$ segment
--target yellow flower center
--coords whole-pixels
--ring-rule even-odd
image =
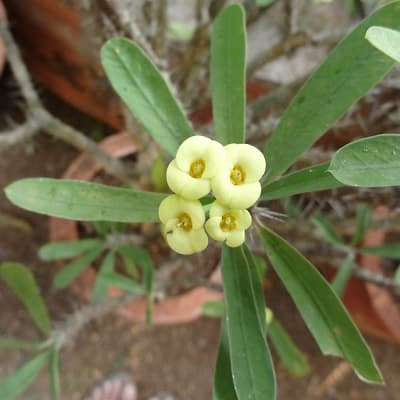
[[[246,178],[246,174],[244,170],[238,165],[237,165],[231,170],[230,177],[231,183],[234,185],[239,185],[243,184]]]
[[[204,161],[201,159],[194,161],[190,166],[189,174],[194,178],[201,178],[204,172],[206,166]]]
[[[186,213],[182,213],[178,215],[178,220],[177,227],[182,229],[186,231],[191,231],[192,229],[192,220],[190,216]]]
[[[227,232],[231,231],[236,229],[238,224],[235,216],[231,214],[226,214],[224,215],[223,215],[220,223],[220,227],[222,231]]]

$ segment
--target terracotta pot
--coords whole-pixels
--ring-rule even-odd
[[[38,81],[63,100],[93,117],[119,129],[123,126],[120,114],[120,102],[110,87],[99,64],[84,38],[82,23],[77,8],[79,4],[79,0],[71,0],[67,2],[60,0],[29,0],[29,7],[26,0],[4,0],[15,36],[21,48],[29,69]]]
[[[202,304],[207,301],[222,299],[222,294],[203,287],[198,287],[187,292],[167,299],[153,306],[153,323],[160,324],[172,324],[189,322],[198,318],[202,315]],[[91,180],[102,168],[87,155],[83,154],[73,161],[62,177],[68,179]],[[128,133],[122,132],[107,138],[101,142],[101,148],[114,157],[123,157],[134,153],[137,149]],[[79,238],[78,229],[78,223],[74,221],[55,218],[50,218],[50,242],[69,240],[75,240]],[[96,278],[96,270],[91,267],[86,269],[72,285],[72,289],[81,297],[88,301]],[[146,302],[143,298],[119,309],[117,313],[137,322],[145,321],[145,312]],[[219,269],[217,269],[211,277],[212,282],[221,282]],[[120,295],[121,291],[111,288],[109,292],[110,297]]]
[[[66,2],[62,0],[30,0],[28,8],[25,0],[4,0],[7,7],[14,32],[30,70],[35,77],[43,85],[72,106],[118,129],[123,127],[120,108],[120,102],[117,96],[110,87],[100,64],[97,51],[89,48],[83,30],[81,17],[78,11],[79,0],[70,0]],[[250,101],[271,90],[271,86],[258,79],[248,83],[247,94]],[[211,106],[206,106],[199,112],[193,113],[193,121],[199,123],[209,121],[211,116]]]
[[[2,74],[6,58],[6,50],[4,42],[0,36],[0,76]],[[6,16],[5,10],[3,4],[1,0],[0,1],[0,20],[4,19]]]
[[[399,307],[391,294],[387,290],[383,288],[356,278],[350,278],[343,295],[343,301],[359,328],[364,332],[388,341],[400,343],[400,314]],[[382,259],[377,256],[364,254],[359,256],[358,264],[369,271],[379,274],[383,273]],[[362,244],[364,246],[375,246],[384,244],[385,235],[385,231],[381,229],[375,229],[367,232]],[[382,206],[376,209],[374,216],[380,218],[390,215],[388,209]],[[331,271],[326,274],[330,278],[334,276],[334,272]]]

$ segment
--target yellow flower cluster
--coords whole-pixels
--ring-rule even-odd
[[[252,206],[259,198],[261,191],[261,186],[259,182],[265,171],[266,165],[264,156],[259,150],[249,144],[231,144],[224,146],[214,140],[201,136],[193,136],[183,142],[178,149],[175,159],[171,161],[167,169],[167,184],[175,194],[169,196],[161,202],[159,209],[159,217],[162,224],[162,232],[169,246],[179,254],[191,254],[202,251],[208,246],[208,238],[206,232],[216,241],[222,241],[231,247],[241,246],[245,239],[245,230],[251,226],[251,215],[246,209]],[[207,222],[203,207],[199,200],[203,196],[207,195],[211,190],[216,199],[211,206]]]

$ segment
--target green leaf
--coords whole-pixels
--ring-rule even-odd
[[[104,258],[99,270],[94,286],[92,293],[92,301],[94,302],[98,301],[107,297],[108,287],[107,283],[101,278],[104,274],[106,275],[114,271],[115,258],[114,251],[110,251]]]
[[[266,7],[270,5],[276,1],[277,0],[256,0],[256,4],[260,7]]]
[[[163,155],[164,154],[160,153],[153,162],[151,170],[151,182],[155,190],[162,192],[169,192],[169,189],[166,177],[166,171],[168,166],[164,159]]]
[[[310,368],[306,358],[301,352],[279,322],[274,318],[270,323],[268,327],[268,335],[279,356],[280,359],[289,372],[295,376],[300,377],[306,376],[309,372]]]
[[[328,219],[327,219],[321,215],[314,215],[311,220],[317,226],[324,237],[327,241],[336,247],[340,249],[345,249],[348,247],[344,243],[342,238],[337,232]]]
[[[151,257],[148,251],[142,248],[123,245],[119,245],[116,249],[119,253],[131,259],[135,264],[137,263],[143,269],[144,277],[144,282],[146,291],[151,296],[153,281],[153,277],[154,265]]]
[[[60,381],[59,350],[54,348],[50,351],[49,367],[50,379],[51,386],[52,400],[59,400],[61,397]]]
[[[398,266],[395,273],[394,278],[394,282],[398,285],[400,285],[400,266]]]
[[[82,240],[70,241],[64,241],[49,243],[43,246],[39,250],[39,256],[41,260],[48,261],[59,260],[73,257],[88,251],[103,244],[103,241],[99,239],[80,239]]]
[[[377,26],[373,26],[368,29],[365,38],[374,46],[388,56],[394,60],[400,63],[400,31]]]
[[[260,200],[270,200],[283,198],[302,193],[309,192],[332,189],[337,188],[342,186],[342,184],[336,180],[328,170],[329,163],[323,163],[297,171],[282,177],[277,180],[270,183],[263,187]]]
[[[236,395],[232,374],[230,357],[229,350],[229,343],[228,339],[226,323],[225,318],[221,322],[221,326],[220,341],[216,364],[215,370],[213,392],[213,400],[238,400],[238,397]]]
[[[279,236],[266,228],[261,228],[261,235],[267,254],[278,275],[283,282],[323,353],[343,357],[348,361],[359,376],[366,381],[377,383],[382,383],[382,378],[369,348],[337,296],[329,285],[311,263],[307,260]]]
[[[101,236],[107,236],[110,232],[110,223],[107,221],[92,221],[91,224],[97,234]]]
[[[398,244],[385,244],[387,245],[375,246],[365,246],[357,249],[358,252],[365,254],[371,254],[395,260],[400,259],[400,245]]]
[[[264,153],[269,167],[267,178],[270,182],[282,173],[330,127],[353,104],[385,76],[394,65],[394,61],[371,46],[364,38],[366,31],[370,26],[379,25],[395,28],[400,26],[400,2],[394,2],[377,10],[369,16],[338,44],[323,63],[304,85],[292,101],[266,145]]]
[[[213,301],[208,301],[202,304],[202,314],[205,316],[213,318],[221,318],[224,316],[225,310],[225,306],[223,301],[220,301],[217,300]]]
[[[105,237],[111,234],[125,233],[127,227],[127,223],[123,222],[104,221],[100,221],[96,220],[98,221],[92,221],[91,224],[93,228],[98,235],[102,237]]]
[[[32,274],[26,267],[21,264],[12,262],[8,262],[0,265],[0,276],[24,305],[34,321],[44,334],[49,335],[51,332],[51,325],[47,309],[43,301]]]
[[[112,272],[108,273],[105,273],[98,277],[102,282],[102,283],[108,287],[112,286],[133,294],[141,294],[144,292],[140,285],[139,285],[134,281],[132,279],[119,274],[117,273]]]
[[[124,263],[124,267],[125,271],[128,275],[129,276],[135,280],[138,280],[139,278],[139,271],[134,261],[128,257],[121,255],[122,258]]]
[[[256,266],[257,271],[261,284],[262,284],[264,278],[267,271],[267,265],[266,260],[262,257],[257,256],[253,256],[254,261]]]
[[[131,259],[135,264],[138,263],[143,270],[144,282],[147,298],[146,316],[146,320],[147,324],[151,324],[152,314],[152,295],[153,279],[154,265],[151,257],[147,250],[140,248],[129,246],[119,245],[116,250],[122,255]]]
[[[357,220],[356,230],[351,244],[354,246],[358,244],[363,238],[369,227],[371,218],[371,211],[368,205],[366,204],[362,204],[357,207],[357,211],[356,222]]]
[[[0,348],[3,348],[11,350],[35,351],[39,350],[43,344],[39,342],[26,341],[12,338],[4,337],[0,337]]]
[[[332,288],[339,297],[341,297],[349,279],[351,277],[354,267],[354,254],[349,254],[346,258],[344,262],[340,266],[338,271],[336,274],[334,279],[331,284]]]
[[[245,121],[245,70],[246,48],[245,14],[242,7],[238,4],[233,4],[224,8],[217,16],[213,24],[211,40],[211,57],[210,66],[214,127],[216,139],[224,145],[232,143],[244,143]]]
[[[171,20],[167,20],[167,38],[170,40],[174,40],[187,41],[191,39],[193,35],[195,29],[193,25],[185,22]]]
[[[61,180],[46,178],[27,178],[13,183],[5,189],[6,195],[11,202],[22,208],[35,212],[62,218],[86,221],[102,221],[106,220],[120,222],[158,222],[158,208],[160,203],[168,194],[141,192],[88,182],[69,180]]]
[[[282,202],[283,210],[284,214],[286,214],[288,218],[293,220],[301,218],[300,219],[304,218],[304,212],[302,207],[302,203],[301,199],[299,200],[298,200],[293,197],[286,197]]]
[[[49,358],[49,353],[47,352],[39,355],[32,359],[14,373],[1,380],[0,381],[0,392],[2,400],[15,400],[19,394],[23,393],[34,380],[38,374]]]
[[[62,289],[66,287],[75,279],[102,253],[103,249],[103,245],[99,245],[86,253],[76,260],[64,266],[55,276],[53,284],[54,288],[58,289]]]
[[[329,169],[336,179],[344,184],[352,186],[369,187],[377,187],[396,186],[400,185],[400,134],[381,134],[379,135],[358,140],[348,144],[343,147],[336,152],[332,159]]]
[[[140,48],[133,42],[124,38],[115,38],[107,41],[101,51],[101,59],[103,67],[112,86],[138,120],[148,131],[171,155],[175,155],[176,151],[181,143],[193,134],[191,127],[177,101],[171,92],[165,80],[155,66]]]
[[[261,284],[257,272],[257,268],[250,252],[246,247],[229,248],[224,246],[222,252],[222,272],[225,295],[226,318],[229,344],[229,353],[231,357],[232,374],[238,400],[271,400],[276,398],[274,370],[268,346],[265,337],[266,332],[265,313],[265,306]]]

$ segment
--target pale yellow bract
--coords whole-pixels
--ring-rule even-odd
[[[208,246],[208,238],[206,232],[216,241],[220,241],[231,247],[237,247],[243,244],[245,240],[245,230],[251,226],[252,219],[250,213],[246,209],[255,204],[261,193],[261,186],[259,182],[265,171],[266,163],[263,154],[256,148],[247,144],[230,144],[224,147],[219,143],[206,137],[196,135],[185,140],[179,147],[175,158],[170,162],[166,173],[168,186],[175,194],[168,197],[161,202],[159,209],[159,217],[162,224],[162,232],[170,247],[179,254],[191,254],[202,251]],[[210,209],[209,219],[205,224],[205,213],[199,199],[207,195],[211,190],[216,198]]]
[[[193,200],[198,199],[208,194],[211,190],[210,183],[210,179],[217,175],[221,169],[221,165],[225,165],[225,151],[223,146],[219,143],[203,136],[192,136],[184,141],[179,148],[177,152],[176,157],[169,165],[167,169],[167,183],[171,190],[176,193],[187,199]]]
[[[245,237],[245,230],[251,226],[252,219],[250,214],[247,210],[241,209],[231,209],[224,206],[215,201],[211,207],[210,212],[210,217],[206,223],[205,226],[207,232],[214,240],[224,242],[230,247],[237,247],[244,243]]]
[[[251,207],[259,199],[261,192],[261,186],[259,182],[265,171],[266,165],[265,159],[262,153],[256,147],[246,144],[230,144],[225,147],[227,162],[226,166],[216,177],[212,179],[211,186],[213,192],[218,202],[228,207],[238,209],[243,209]]]
[[[180,254],[187,255],[202,251],[208,246],[208,238],[204,230],[205,214],[201,203],[197,200],[187,200],[177,195],[170,195],[161,202],[159,209],[159,217],[162,224],[162,232],[169,246],[176,252]]]

